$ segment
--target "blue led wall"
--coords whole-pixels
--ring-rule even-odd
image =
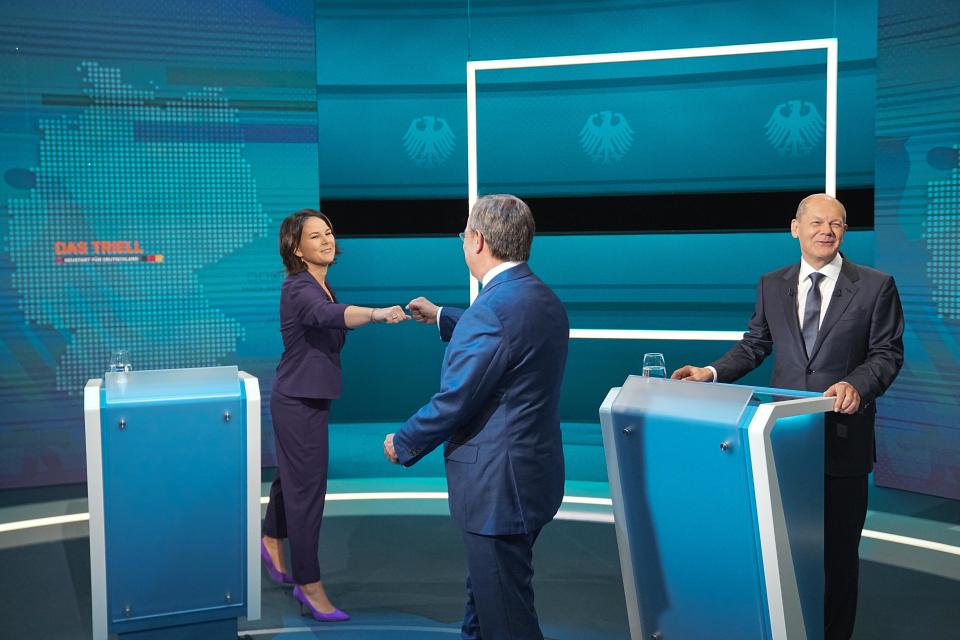
[[[411,2],[317,2],[318,96],[322,198],[463,196],[466,191],[466,60],[505,59],[839,37],[840,47],[839,187],[872,186],[876,2],[768,2],[757,0],[710,2],[543,2],[533,1]],[[478,160],[481,191],[541,195],[626,194],[823,188],[825,55],[822,51],[526,70],[485,71],[478,74]]]
[[[881,404],[878,425],[876,482],[880,484],[960,499],[960,240],[960,98],[957,91],[957,62],[960,58],[960,4],[943,0],[920,5],[904,0],[881,0],[879,21],[876,183],[876,246],[878,267],[895,275],[903,298],[906,321],[904,370]]]
[[[74,3],[9,0],[0,7],[0,350],[0,487],[82,481],[84,466],[80,390],[87,378],[100,376],[113,349],[128,348],[135,368],[235,364],[259,377],[265,399],[281,352],[276,305],[283,276],[275,248],[279,221],[295,209],[337,199],[466,197],[465,61],[485,59],[684,47],[838,36],[840,41],[839,186],[873,186],[877,3],[872,1],[568,2],[552,4],[527,0],[309,2],[269,0]],[[546,195],[660,194],[750,190],[819,189],[822,183],[823,54],[773,54],[748,58],[567,70],[494,72],[480,78],[480,188]],[[776,233],[539,236],[531,264],[561,294],[575,328],[744,329],[759,274],[797,258],[796,244],[786,232],[792,210],[768,212]],[[443,347],[433,328],[411,325],[353,330],[344,351],[345,392],[332,411],[337,430],[375,421],[390,431],[435,391]],[[467,303],[467,275],[456,237],[340,238],[344,251],[329,278],[343,301],[367,305],[397,304],[423,294],[445,305]],[[592,424],[606,390],[637,370],[643,351],[665,351],[669,366],[709,361],[728,347],[723,343],[574,340],[561,406],[565,423]],[[915,283],[935,300],[950,300],[949,240],[944,233],[921,240],[926,229],[910,231],[918,256],[930,252]],[[956,331],[948,315],[923,339],[927,355],[949,376],[951,352],[930,337]],[[874,264],[874,232],[868,229],[849,234],[844,248],[853,260]],[[906,286],[908,262],[884,263],[883,251],[903,238],[886,235],[875,257]],[[273,463],[273,439],[264,402],[264,462]],[[769,364],[746,380],[761,385],[769,378]],[[938,426],[957,411],[944,400]],[[914,327],[930,316],[907,309]],[[916,173],[912,182],[925,188],[929,177]],[[914,190],[909,205],[926,206]],[[956,150],[944,137],[936,147]],[[949,167],[933,179],[950,180]],[[716,211],[721,221],[737,211]]]
[[[2,209],[0,268],[0,378],[0,486],[75,482],[83,479],[83,438],[80,393],[87,378],[100,376],[113,349],[126,348],[138,369],[237,363],[269,382],[279,349],[275,308],[281,276],[275,254],[278,221],[290,211],[318,200],[314,13],[312,3],[283,1],[33,2],[10,0],[0,6],[0,198]]]

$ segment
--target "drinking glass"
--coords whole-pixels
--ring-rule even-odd
[[[642,375],[648,377],[667,378],[664,355],[661,353],[645,353],[643,357],[643,362]]]
[[[129,352],[126,350],[117,350],[112,353],[108,368],[108,372],[127,372],[131,371],[131,366],[129,356]]]

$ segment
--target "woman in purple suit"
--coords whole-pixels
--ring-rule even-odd
[[[330,602],[321,583],[318,558],[318,541],[326,494],[328,459],[328,419],[331,401],[339,397],[342,386],[340,354],[348,330],[370,323],[397,323],[410,319],[400,306],[372,308],[339,303],[327,280],[327,272],[339,252],[330,220],[320,211],[305,209],[286,217],[280,228],[280,252],[287,275],[282,287],[280,306],[280,327],[284,348],[273,387],[270,406],[275,435],[278,472],[272,485],[263,528],[261,556],[273,580],[295,584],[293,595],[314,618],[321,621],[345,620],[350,618]],[[289,575],[283,553],[282,538],[288,538],[291,558]]]

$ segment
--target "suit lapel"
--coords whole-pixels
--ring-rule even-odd
[[[791,335],[795,343],[795,348],[799,349],[799,353],[804,354],[806,350],[804,344],[797,311],[797,285],[799,269],[799,263],[787,270],[783,277],[783,284],[781,300],[782,308]]]
[[[859,289],[856,283],[859,279],[859,273],[855,265],[848,260],[844,259],[838,280],[835,286],[832,298],[818,332],[816,341],[810,356],[810,361],[816,356],[827,335],[837,322],[841,318]]]

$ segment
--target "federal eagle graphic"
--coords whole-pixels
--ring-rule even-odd
[[[580,132],[579,137],[583,150],[594,162],[608,164],[620,160],[632,146],[634,133],[622,113],[605,110],[589,116]]]
[[[814,105],[810,102],[798,100],[790,100],[775,107],[765,127],[766,135],[769,142],[782,156],[787,155],[794,157],[808,154],[821,139],[824,132],[824,121]]]
[[[441,165],[450,157],[456,142],[455,137],[446,120],[432,115],[428,115],[412,120],[402,140],[407,154],[418,166],[433,167]]]

